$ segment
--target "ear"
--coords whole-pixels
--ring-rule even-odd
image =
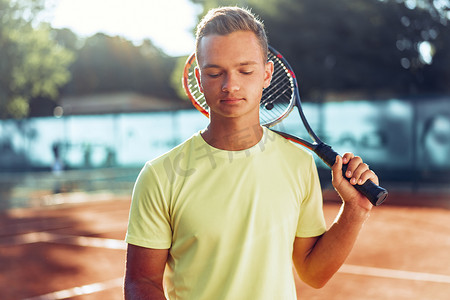
[[[264,88],[266,88],[270,85],[272,77],[274,70],[274,65],[272,61],[268,61],[265,65],[265,71],[264,84]]]
[[[196,79],[201,93],[204,93],[203,88],[201,82],[201,80],[200,71],[198,67],[197,68],[196,66],[194,70]]]

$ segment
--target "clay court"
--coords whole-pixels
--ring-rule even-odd
[[[126,245],[123,241],[126,230],[130,200],[128,196],[117,196],[79,193],[53,195],[55,204],[42,207],[13,209],[1,213],[0,244],[0,298],[4,300],[15,299],[45,299],[49,300],[64,299],[123,299],[122,292]],[[393,193],[389,196],[389,201],[373,210],[371,217],[366,224],[354,249],[346,263],[330,282],[322,289],[316,290],[299,283],[299,299],[318,299],[347,300],[366,299],[381,300],[396,299],[438,300],[450,299],[450,197],[443,195]],[[325,192],[325,213],[329,225],[339,209],[333,192]]]

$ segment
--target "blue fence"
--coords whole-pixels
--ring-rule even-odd
[[[33,118],[20,121],[12,120],[0,120],[0,171],[61,168],[72,169],[112,167],[134,167],[141,166],[147,161],[165,152],[207,125],[208,120],[194,110],[170,112],[76,116]],[[382,172],[391,180],[420,180],[431,179],[435,173],[445,177],[438,180],[449,183],[450,162],[450,98],[422,99],[416,101],[395,99],[379,101],[353,101],[322,103],[305,103],[304,109],[308,119],[317,133],[340,153],[350,151],[359,154],[374,168]],[[305,137],[297,114],[295,111],[277,128]]]

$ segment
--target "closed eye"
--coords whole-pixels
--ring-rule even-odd
[[[222,73],[211,73],[206,75],[209,77],[214,78],[218,78],[221,74]]]

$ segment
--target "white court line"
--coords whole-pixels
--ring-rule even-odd
[[[123,277],[103,282],[91,284],[73,288],[68,289],[54,292],[43,295],[25,299],[26,300],[57,300],[70,298],[72,297],[85,295],[103,291],[109,289],[123,286]]]
[[[46,242],[51,241],[55,239],[54,235],[50,234],[46,232],[32,232],[30,233],[16,235],[10,239],[9,240],[8,238],[6,242],[0,242],[0,246],[15,246],[34,243],[41,242]]]
[[[417,281],[422,281],[438,283],[450,283],[450,276],[446,275],[427,273],[416,272],[406,271],[391,269],[379,268],[362,266],[350,265],[344,264],[339,271],[339,273],[343,273],[357,275],[361,275],[378,277],[387,278],[408,280]]]
[[[121,240],[103,238],[76,236],[66,236],[66,238],[57,241],[55,242],[60,243],[74,245],[88,247],[93,247],[109,249],[123,250],[127,250],[127,245],[125,241]]]
[[[54,234],[46,232],[36,232],[32,233],[29,233],[16,236],[11,244],[16,245],[20,245],[41,242],[49,242],[87,247],[92,247],[122,250],[126,250],[127,246],[126,242],[122,240],[109,239],[105,238],[89,237]],[[54,300],[65,299],[77,296],[91,294],[113,288],[120,287],[123,285],[123,278],[112,279],[113,280],[91,284],[50,293],[26,299],[27,300]]]
[[[13,241],[12,245],[26,244],[40,242],[50,242],[88,247],[96,247],[101,248],[125,250],[127,246],[126,242],[122,240],[108,239],[104,238],[62,235],[45,232],[34,232],[16,236]],[[446,283],[450,284],[450,275],[446,275],[427,273],[406,271],[390,269],[352,265],[344,264],[339,271],[339,273],[366,276],[416,281],[421,281],[439,283]],[[54,300],[65,299],[76,296],[90,294],[121,286],[123,283],[123,278],[118,278],[113,280],[76,287],[26,299],[27,300]]]
[[[33,232],[15,236],[10,242],[6,243],[0,243],[0,246],[9,245],[21,245],[42,242],[52,242],[56,243],[74,245],[88,247],[93,247],[109,249],[126,250],[127,246],[125,241],[121,240],[103,238],[93,237],[89,237],[66,235],[57,234],[45,232]]]
[[[450,276],[446,275],[405,271],[391,269],[377,268],[344,264],[338,272],[341,273],[388,278],[418,281],[424,281],[438,283],[450,283]],[[100,292],[105,290],[122,286],[123,282],[123,278],[118,278],[113,280],[97,283],[87,285],[54,292],[24,300],[55,300],[66,299],[71,297],[78,296]]]
[[[419,281],[425,281],[439,283],[450,283],[450,276],[427,273],[412,272],[390,269],[379,268],[350,265],[344,264],[338,272],[356,275],[361,275],[408,280]],[[82,286],[54,292],[39,296],[25,299],[26,300],[57,300],[66,299],[72,297],[90,294],[103,291],[112,288],[121,287],[123,283],[123,278],[118,278],[113,280],[97,283]]]

